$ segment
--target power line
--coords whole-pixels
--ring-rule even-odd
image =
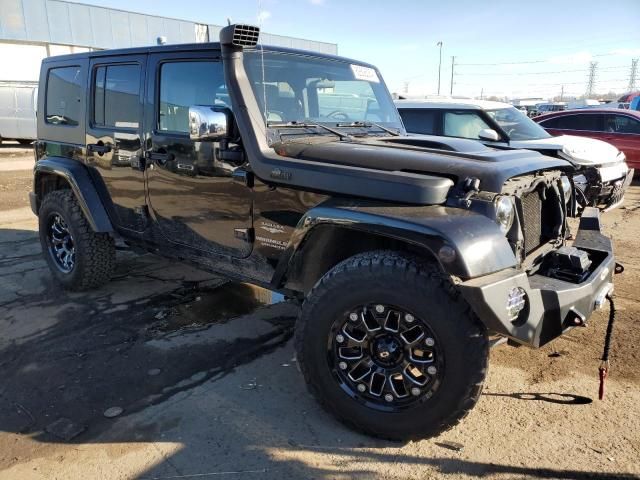
[[[551,86],[574,85],[584,85],[584,81],[579,81],[577,82],[569,82],[547,83],[518,83],[519,86]],[[620,84],[627,81],[623,79],[612,79],[597,82],[600,84],[609,84],[613,83]],[[479,84],[469,83],[462,83],[456,82],[455,85],[466,86],[476,86]]]
[[[543,60],[520,61],[512,62],[507,62],[485,63],[462,63],[456,64],[462,66],[490,66],[509,65],[532,64],[545,63],[549,63],[548,58]],[[618,54],[613,53],[603,53],[601,54],[595,54],[590,56],[595,57],[599,57],[614,56]]]
[[[564,73],[574,73],[579,72],[584,73],[586,70],[586,68],[579,68],[581,69],[563,70],[555,71],[533,72],[494,72],[490,73],[484,72],[456,72],[456,76],[467,75],[492,76],[516,76],[539,75],[555,74]],[[618,70],[627,69],[629,68],[626,64],[625,66],[605,67],[600,68],[599,71],[606,70],[608,71],[613,70]],[[457,64],[456,66],[461,66],[461,64]]]
[[[549,60],[536,60],[532,61],[509,62],[489,63],[461,63],[457,65],[464,66],[486,66],[509,65],[528,64],[543,63],[547,63]]]

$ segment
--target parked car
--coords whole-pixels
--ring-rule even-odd
[[[36,137],[36,105],[38,88],[36,82],[0,82],[0,144],[4,140],[16,140],[21,144],[30,144]]]
[[[372,64],[317,53],[258,45],[258,28],[231,24],[220,31],[220,43],[158,46],[50,57],[42,61],[32,209],[39,219],[39,235],[45,259],[55,279],[71,291],[96,287],[108,281],[115,268],[115,236],[133,246],[279,292],[302,304],[294,341],[299,367],[314,397],[341,421],[371,435],[404,440],[433,436],[457,424],[478,401],[487,369],[489,335],[502,335],[517,343],[539,347],[583,323],[611,292],[615,262],[610,240],[600,232],[599,211],[593,208],[584,212],[575,242],[568,247],[567,217],[575,215],[575,193],[566,174],[574,169],[568,161],[525,150],[500,151],[471,140],[408,136],[380,73]]]
[[[627,163],[633,168],[640,169],[640,112],[632,110],[612,109],[571,110],[549,114],[534,119],[538,124],[546,129],[551,135],[568,135],[586,137],[603,141],[613,145],[625,154]]]
[[[405,101],[399,100],[395,102],[407,130],[412,133],[450,136],[477,140],[490,147],[504,149],[525,148],[548,155],[569,160],[576,168],[572,178],[580,193],[578,200],[582,206],[598,206],[604,209],[610,209],[620,204],[633,175],[625,162],[624,155],[616,148],[602,141],[567,135],[553,137],[531,119],[512,106],[506,103],[475,100],[458,100],[452,101],[443,99],[439,101]]]
[[[567,106],[566,103],[560,102],[553,103],[540,103],[535,106],[535,115],[542,115],[547,113],[566,110]]]

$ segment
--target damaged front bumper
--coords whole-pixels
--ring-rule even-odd
[[[626,173],[625,177],[609,182],[610,192],[606,198],[603,211],[606,212],[615,208],[623,203],[625,193],[632,182],[634,174],[634,169],[630,168]]]
[[[579,191],[583,201],[580,203],[592,206],[597,206],[604,212],[614,209],[623,203],[625,194],[633,179],[634,173],[634,169],[629,168],[625,162],[621,162],[612,165],[600,166],[584,173],[579,173],[573,177],[574,183]]]
[[[462,282],[459,286],[461,293],[490,332],[506,336],[519,343],[535,347],[539,347],[558,337],[574,326],[583,325],[595,309],[602,305],[606,296],[612,291],[613,285],[612,280],[615,268],[614,255],[610,239],[601,233],[600,228],[599,212],[597,208],[589,207],[584,210],[573,246],[587,253],[591,261],[588,274],[581,282],[577,283],[563,280],[540,273],[530,275],[521,270],[514,268]],[[515,321],[509,313],[508,299],[514,288],[524,292],[525,308]]]

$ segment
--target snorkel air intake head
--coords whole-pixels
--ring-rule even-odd
[[[236,49],[251,48],[255,47],[258,42],[260,29],[256,26],[241,24],[231,24],[221,29],[219,36],[220,43],[222,47],[232,48]]]

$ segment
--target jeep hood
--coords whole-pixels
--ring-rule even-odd
[[[277,154],[284,157],[323,163],[346,165],[385,171],[399,171],[425,174],[449,178],[456,182],[461,181],[468,177],[474,177],[480,179],[480,190],[499,193],[508,178],[548,169],[573,169],[569,162],[558,158],[545,156],[537,152],[529,150],[500,150],[487,147],[476,141],[421,135],[411,136],[358,138],[354,141],[344,141],[330,140],[326,137],[306,137],[283,141],[272,145]]]
[[[555,150],[560,151],[562,156],[576,165],[585,166],[597,166],[615,163],[620,161],[620,151],[614,146],[606,142],[600,140],[584,137],[565,135],[560,136],[534,140],[515,140],[510,142],[510,147],[521,149],[544,150]]]

